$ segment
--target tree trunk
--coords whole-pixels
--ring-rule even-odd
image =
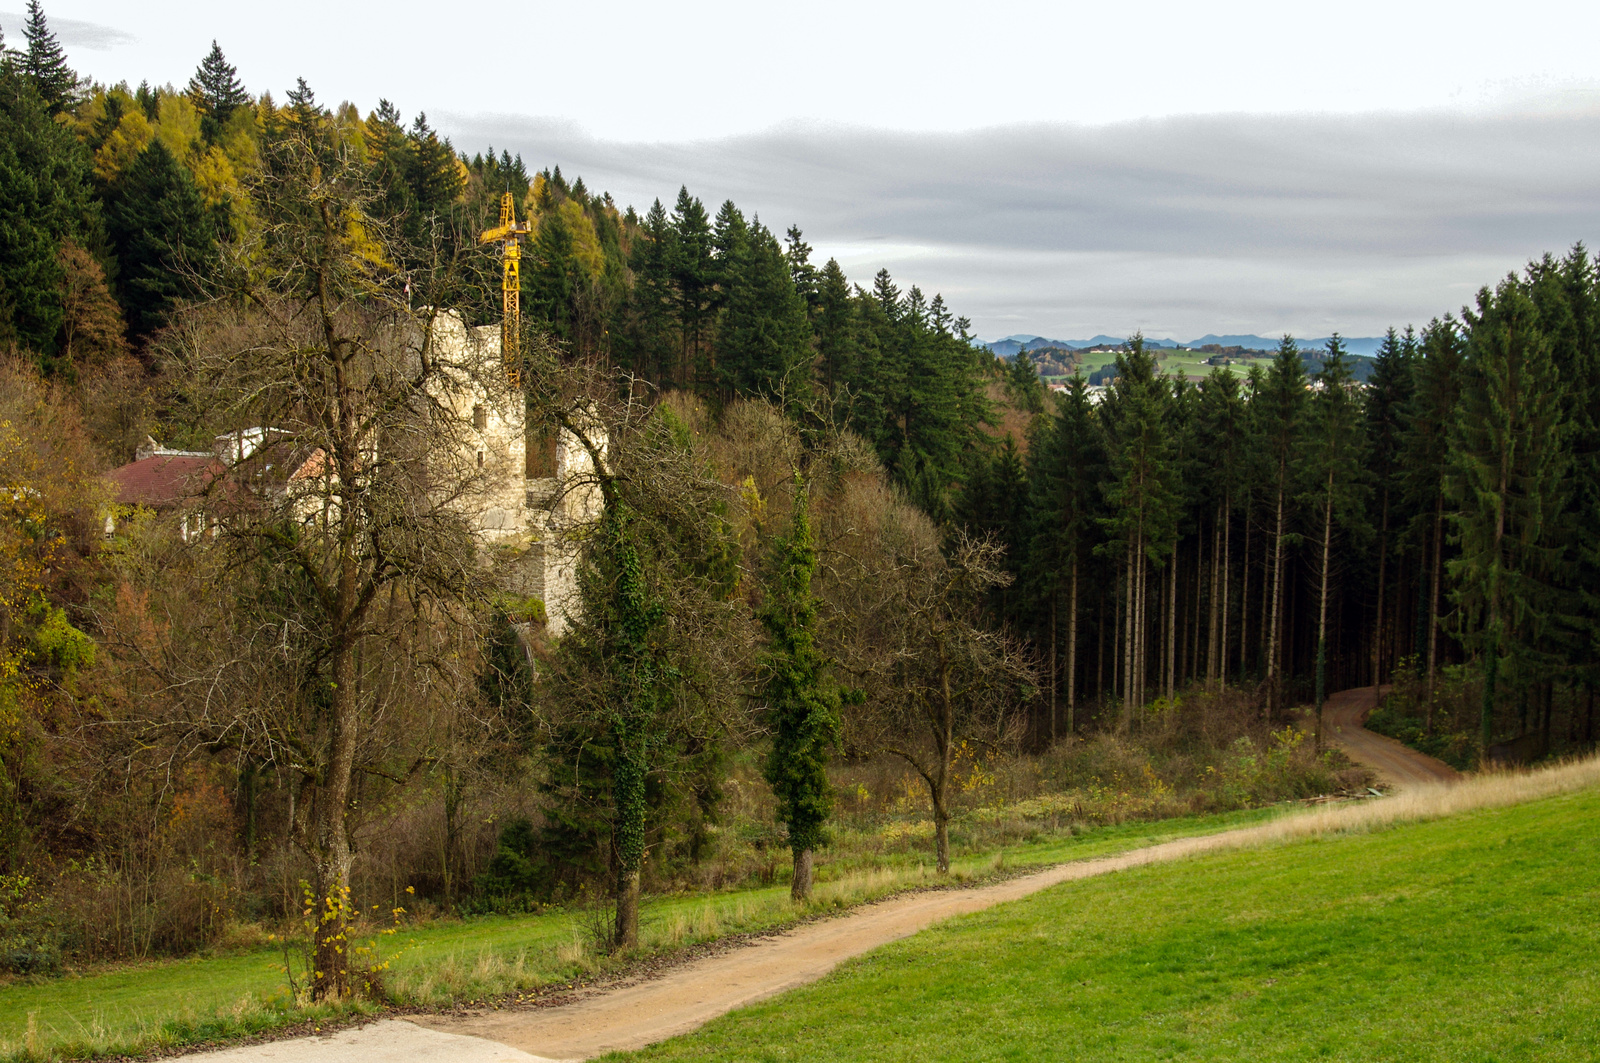
[[[1228,644],[1230,567],[1229,549],[1231,537],[1231,500],[1225,496],[1222,514],[1223,531],[1222,540],[1223,547],[1220,577],[1221,603],[1219,608],[1221,629],[1218,638],[1219,651],[1217,680],[1219,690],[1226,690],[1226,660]]]
[[[1426,729],[1431,735],[1436,681],[1439,588],[1441,569],[1443,510],[1443,500],[1442,495],[1436,504],[1433,543],[1432,570],[1429,591],[1429,617],[1427,683]]]
[[[619,719],[612,724],[616,748],[613,769],[614,836],[613,840],[616,881],[616,913],[614,946],[619,949],[637,948],[638,939],[641,867],[644,853],[647,810],[645,791],[646,755],[636,722]]]
[[[1282,557],[1286,499],[1282,482],[1283,474],[1280,470],[1280,486],[1277,499],[1275,528],[1272,558],[1272,565],[1270,625],[1267,634],[1266,686],[1267,690],[1267,719],[1272,721],[1280,708],[1279,675],[1279,658],[1281,651],[1279,640],[1282,615]]]
[[[1069,735],[1075,733],[1075,684],[1077,668],[1078,617],[1079,611],[1079,575],[1077,559],[1075,555],[1071,564],[1071,586],[1066,675],[1067,731]]]
[[[354,648],[341,638],[332,661],[331,739],[324,777],[313,792],[313,825],[308,847],[314,873],[316,893],[312,994],[314,1000],[345,998],[350,992],[348,940],[350,909],[349,874],[353,860],[346,817],[349,805],[358,727],[353,664]]]
[[[791,885],[791,899],[796,902],[802,902],[808,899],[811,892],[813,877],[813,851],[809,849],[793,851],[793,873]]]
[[[1057,737],[1058,694],[1057,689],[1057,669],[1058,655],[1057,622],[1058,607],[1057,592],[1052,591],[1050,600],[1049,705],[1049,727],[1050,743],[1052,747],[1056,744]]]
[[[1248,504],[1245,515],[1246,533],[1242,569],[1240,643],[1240,683],[1244,683],[1247,669],[1248,639],[1248,587],[1251,557],[1250,552],[1251,524]]]
[[[616,894],[615,947],[619,949],[637,948],[638,939],[641,871],[637,865],[630,870],[622,869],[618,872]]]
[[[1130,537],[1128,541],[1128,583],[1126,616],[1123,621],[1122,660],[1122,732],[1124,736],[1133,725],[1133,703],[1134,693],[1133,670],[1133,647],[1134,613],[1138,612],[1136,597],[1139,593],[1139,573],[1134,561],[1137,549]]]
[[[1179,551],[1175,544],[1172,555],[1169,583],[1167,619],[1167,647],[1166,662],[1165,695],[1169,705],[1174,695],[1176,683],[1177,649],[1177,607]]]
[[[1383,639],[1385,612],[1385,590],[1389,512],[1389,491],[1385,486],[1382,499],[1380,533],[1379,566],[1377,576],[1378,588],[1376,608],[1376,622],[1373,637],[1372,672],[1374,691],[1381,685]]]
[[[1319,601],[1319,617],[1316,658],[1315,694],[1316,716],[1315,748],[1320,751],[1322,747],[1322,724],[1326,687],[1327,606],[1331,553],[1331,520],[1334,478],[1330,469],[1327,487],[1327,492],[1321,564]]]
[[[1097,629],[1096,682],[1096,698],[1103,708],[1105,689],[1104,683],[1106,615],[1104,591],[1102,590],[1099,601]]]

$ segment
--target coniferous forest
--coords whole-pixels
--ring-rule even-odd
[[[34,0],[24,41],[4,41],[0,109],[0,964],[27,975],[107,959],[186,953],[314,912],[307,953],[321,992],[360,992],[341,935],[374,903],[446,916],[610,900],[615,944],[637,944],[640,893],[785,881],[801,901],[829,864],[924,853],[944,872],[960,849],[1039,826],[1008,806],[1100,823],[1309,797],[1366,782],[1320,740],[1320,708],[1332,691],[1393,684],[1370,725],[1467,770],[1594,747],[1600,606],[1600,274],[1581,242],[1486,281],[1472,304],[1389,330],[1368,382],[1357,383],[1339,339],[1191,378],[1163,370],[1164,352],[1130,336],[1103,391],[1079,376],[1050,389],[1026,358],[998,360],[946,301],[882,270],[868,281],[816,260],[798,224],[781,228],[728,201],[712,209],[684,188],[641,209],[501,149],[465,150],[392,104],[330,106],[302,79],[280,99],[246,85],[215,44],[186,86],[101,86],[75,72]],[[446,469],[463,431],[440,413],[430,330],[443,310],[479,327],[501,322],[501,259],[479,236],[496,226],[505,193],[530,225],[520,278],[525,413],[532,431],[565,431],[593,448],[599,517],[575,535],[582,615],[559,637],[544,628],[544,605],[505,582],[509,551],[476,543],[451,506],[485,486],[483,458]],[[284,453],[315,464],[321,524],[255,487],[216,489],[204,537],[179,512],[120,507],[105,478],[152,441],[189,454],[254,425],[282,426]]]

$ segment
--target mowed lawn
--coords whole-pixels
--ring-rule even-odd
[[[342,1009],[296,1009],[289,1001],[281,951],[266,949],[240,954],[129,966],[82,976],[16,981],[0,986],[0,1059],[14,1057],[30,1039],[38,1056],[71,1058],[167,1051],[191,1042],[228,1040],[310,1020],[336,1017]],[[595,973],[562,953],[585,936],[586,915],[555,911],[543,915],[446,920],[379,939],[394,963],[389,984],[402,1003],[438,1005],[461,999],[483,999]],[[728,934],[767,929],[798,918],[785,885],[744,891],[652,898],[645,906],[642,929],[654,952]],[[1165,821],[1108,826],[1074,836],[1066,832],[1004,851],[1004,866],[1021,867],[1088,858],[1263,821],[1284,812],[1281,807]],[[933,879],[931,874],[917,875],[918,863],[932,863],[930,855],[901,857],[876,870],[865,868],[839,883],[841,903],[856,902]],[[972,853],[957,861],[957,869],[977,878],[996,870],[998,852]],[[835,870],[823,867],[825,881]]]
[[[1065,884],[1031,898],[944,924],[850,963],[822,982],[726,1016],[695,1033],[613,1060],[866,1061],[1114,1060],[1593,1061],[1600,1055],[1600,791],[1590,791],[1378,832],[1215,855]]]

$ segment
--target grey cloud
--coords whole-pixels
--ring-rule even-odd
[[[778,229],[797,222],[821,253],[833,247],[858,280],[882,266],[929,291],[939,290],[986,335],[1053,329],[1122,331],[1141,326],[1153,334],[1278,330],[1365,332],[1454,310],[1478,287],[1544,250],[1558,251],[1600,229],[1600,110],[1592,106],[1512,114],[1426,113],[1405,115],[1188,117],[1095,127],[1016,126],[953,134],[924,134],[803,125],[697,143],[617,143],[593,139],[571,125],[505,116],[454,116],[447,124],[459,147],[493,144],[519,152],[536,168],[551,164],[642,209],[658,195],[669,207],[680,183],[712,205],[728,197]]]
[[[50,17],[47,23],[63,45],[98,51],[107,51],[115,47],[136,42],[138,38],[134,35],[118,28],[96,23]],[[22,30],[26,22],[26,15],[14,12],[0,12],[0,25],[8,36],[11,47],[22,47]]]

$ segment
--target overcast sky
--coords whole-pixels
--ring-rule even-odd
[[[1187,340],[1207,331],[1365,335],[1456,309],[1479,287],[1539,253],[1600,235],[1600,4],[1558,3],[1134,3],[805,3],[432,4],[286,0],[267,7],[181,0],[44,0],[75,66],[96,79],[184,83],[215,37],[253,91],[282,92],[304,75],[324,102],[393,100],[409,117],[422,110],[464,150],[508,147],[535,168],[552,164],[641,208],[685,185],[712,208],[729,196],[777,230],[798,223],[822,259],[832,254],[862,284],[880,267],[945,298],[987,338],[1023,331],[1065,338],[1132,331]],[[20,45],[20,16],[0,12],[9,45]]]

